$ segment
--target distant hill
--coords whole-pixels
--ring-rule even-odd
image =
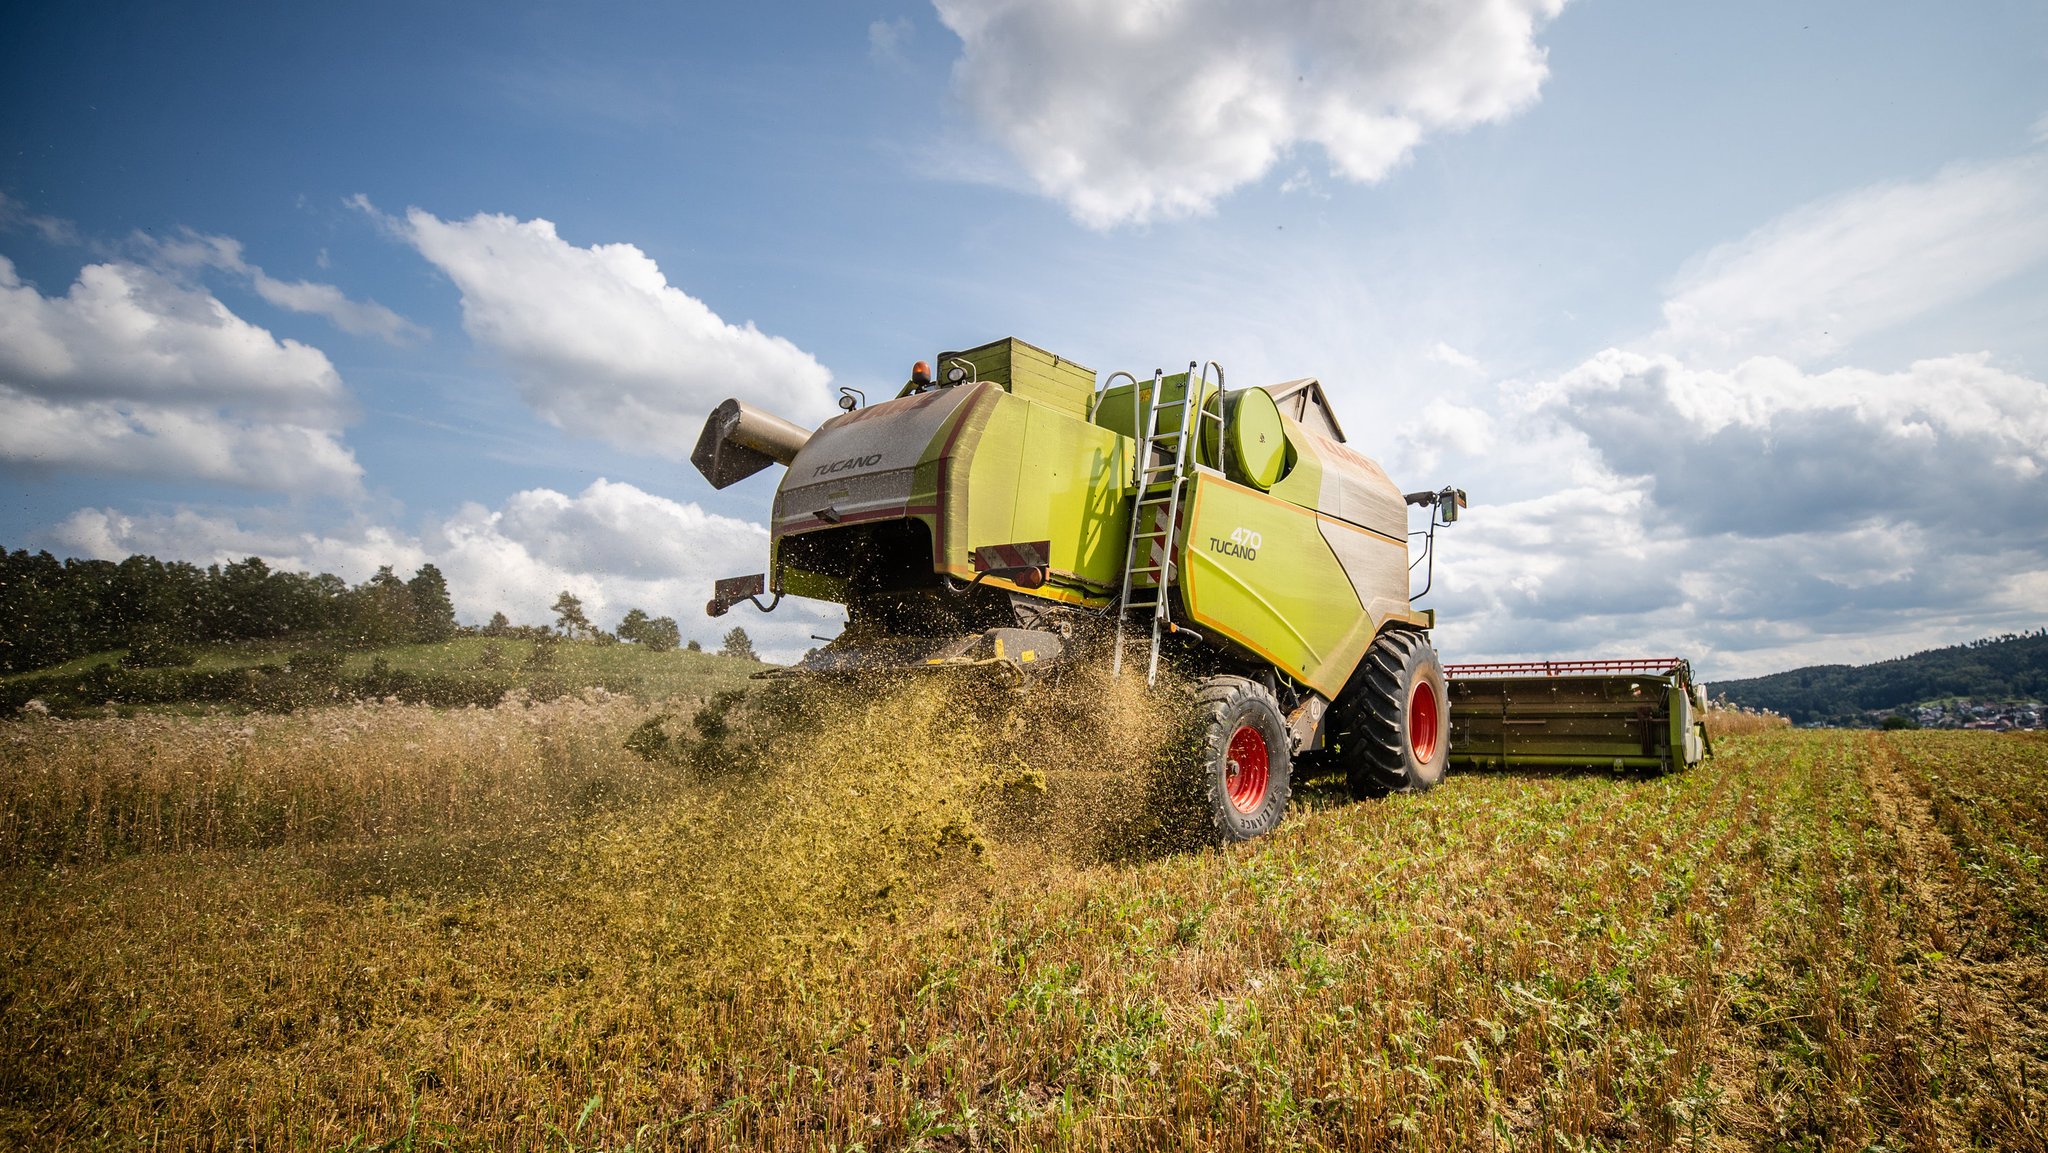
[[[2018,700],[2048,700],[2048,629],[2022,634],[2009,634],[1866,665],[1815,665],[1755,678],[1712,682],[1710,692],[1737,705],[1774,710],[1799,723],[1857,720],[1867,711],[1898,708],[1919,703],[1960,698],[1984,703]]]

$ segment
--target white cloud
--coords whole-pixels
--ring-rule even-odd
[[[727,396],[739,396],[799,422],[815,423],[832,414],[828,370],[787,340],[724,321],[701,301],[671,285],[655,262],[631,243],[577,247],[559,238],[552,222],[486,214],[449,222],[415,208],[393,227],[454,282],[461,293],[465,328],[474,340],[502,356],[511,367],[525,400],[544,418],[572,433],[601,439],[627,450],[678,459],[687,458],[706,414]]]
[[[251,278],[254,289],[268,304],[291,311],[324,316],[342,330],[352,335],[372,336],[390,343],[403,344],[424,337],[425,330],[375,302],[361,302],[350,299],[337,286],[309,281],[280,281],[254,268]]]
[[[13,388],[56,400],[95,398],[221,404],[282,415],[330,415],[347,405],[341,379],[323,353],[291,339],[281,340],[235,315],[217,299],[139,266],[115,263],[88,265],[65,297],[47,297],[19,279],[11,262],[0,256],[0,380]]]
[[[307,281],[280,281],[246,260],[241,243],[228,237],[200,234],[186,229],[168,241],[138,236],[138,242],[152,258],[170,267],[188,270],[209,267],[243,276],[266,302],[289,311],[323,316],[350,335],[370,336],[395,344],[407,344],[424,337],[427,331],[374,301],[354,301],[334,285]],[[326,252],[322,249],[319,264],[326,266]]]
[[[384,564],[407,574],[429,559],[417,540],[376,525],[359,525],[343,533],[325,535],[286,526],[278,516],[254,509],[243,515],[255,523],[243,523],[230,516],[181,509],[171,513],[135,516],[112,509],[88,508],[76,511],[48,533],[51,542],[69,555],[117,560],[136,553],[206,565],[260,556],[276,570],[330,572],[356,583],[366,579]]]
[[[499,611],[522,623],[551,623],[550,604],[564,588],[578,594],[592,620],[610,627],[632,606],[677,619],[685,635],[712,645],[734,624],[746,628],[759,650],[773,659],[792,660],[814,644],[810,634],[836,632],[839,606],[788,600],[770,617],[745,606],[716,621],[702,611],[716,579],[766,568],[768,535],[762,527],[648,493],[632,485],[599,479],[577,495],[539,488],[515,493],[495,508],[471,504],[411,535],[373,524],[325,535],[241,524],[233,517],[187,511],[137,517],[109,509],[80,509],[50,533],[54,543],[77,555],[117,558],[137,552],[210,564],[258,554],[275,567],[331,572],[358,583],[385,563],[407,572],[428,561],[444,571],[461,618],[477,624]]]
[[[1078,220],[1095,227],[1204,213],[1226,194],[1267,174],[1297,144],[1318,144],[1335,172],[1354,181],[1377,181],[1403,160],[1425,136],[1507,118],[1535,101],[1548,69],[1535,32],[1561,9],[1563,0],[1365,0],[1341,5],[1311,0],[1202,0],[1138,3],[1109,0],[933,0],[942,20],[964,43],[953,77],[956,88],[984,129],[1013,154],[1042,193],[1062,200]]]
[[[1665,307],[1666,327],[1625,348],[1607,348],[1549,380],[1504,388],[1485,445],[1456,444],[1427,410],[1396,439],[1410,455],[1433,460],[1432,449],[1505,494],[1477,504],[1441,541],[1438,583],[1445,647],[1459,658],[1679,653],[1703,660],[1712,676],[1752,675],[1819,661],[1870,660],[2041,623],[2039,591],[2048,580],[2048,383],[1982,351],[1928,356],[1894,370],[1804,364],[1804,359],[1851,348],[1858,338],[1967,299],[2048,259],[2048,158],[1949,169],[1929,182],[1881,184],[1800,208],[1689,263]]]
[[[1427,354],[1428,360],[1468,372],[1479,373],[1484,371],[1479,361],[1470,355],[1439,340]]]
[[[1440,532],[1434,603],[1440,613],[1439,646],[1450,660],[1521,659],[1679,655],[1691,658],[1712,677],[1750,676],[1817,662],[1875,660],[1997,632],[2040,626],[2039,589],[2048,585],[2048,569],[2038,549],[2000,541],[1960,542],[1941,528],[1880,522],[1767,537],[1731,532],[1689,532],[1665,522],[1641,480],[1608,479],[1601,483],[1569,486],[1525,500],[1475,504],[1458,526]]]
[[[1394,432],[1387,461],[1403,477],[1422,478],[1435,473],[1447,455],[1473,458],[1484,457],[1494,446],[1495,422],[1487,412],[1479,408],[1439,398],[1424,403],[1419,416]]]
[[[1833,353],[1866,336],[1975,294],[2048,258],[2048,157],[2026,156],[1994,164],[1954,167],[1927,181],[1882,183],[1787,213],[1741,240],[1709,250],[1682,271],[1663,310],[1666,326],[1650,344],[1694,357],[1737,358],[1768,353],[1801,360]]]
[[[2048,403],[2048,385],[1995,367],[1985,353],[1929,359],[1890,374],[1848,367],[1811,375],[1782,360],[1754,357],[1727,373],[1694,369],[1675,359],[1607,350],[1540,391],[1547,411],[1585,434],[1590,447],[1619,475],[1648,478],[1657,510],[1691,530],[1760,537],[1843,528],[1872,521],[1937,528],[1950,542],[1964,535],[2008,536],[2017,532],[2048,546]]]
[[[145,268],[120,262],[89,265],[64,297],[48,297],[19,279],[11,262],[0,256],[0,463],[24,469],[61,469],[229,483],[254,488],[348,494],[357,490],[362,471],[337,434],[350,402],[339,376],[321,351],[249,324],[212,296]]]
[[[599,480],[574,497],[545,488],[516,493],[496,510],[469,505],[438,528],[434,550],[447,561],[444,567],[480,605],[544,607],[562,587],[577,587],[595,613],[617,615],[631,604],[700,616],[715,579],[765,568],[768,545],[767,532],[757,525],[644,492],[633,485]]]
[[[188,479],[260,489],[351,496],[359,490],[362,468],[333,432],[298,425],[242,420],[207,412],[191,412],[126,402],[90,401],[59,403],[0,386],[0,462],[23,470],[56,470],[165,479]]]
[[[1512,390],[1487,452],[1452,448],[1462,469],[1482,463],[1529,495],[1476,503],[1459,525],[1441,533],[1437,585],[1445,649],[1462,659],[1680,654],[1700,661],[1713,676],[1747,676],[1810,663],[1877,659],[2041,622],[2036,590],[2048,574],[2048,385],[1996,365],[1985,353],[1929,358],[1892,374],[1851,367],[1811,373],[1779,358],[1754,357],[1727,371],[1701,368],[1675,356],[1606,349],[1554,380]]]
[[[46,243],[66,247],[80,245],[82,239],[77,228],[71,221],[48,215],[31,212],[19,201],[0,191],[0,228],[32,232]]]

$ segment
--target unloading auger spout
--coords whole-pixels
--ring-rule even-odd
[[[812,436],[809,430],[734,398],[725,400],[708,416],[690,460],[715,488],[722,489],[778,463],[787,466]]]

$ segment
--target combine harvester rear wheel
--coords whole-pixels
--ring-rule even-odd
[[[1331,736],[1352,795],[1362,798],[1382,796],[1392,792],[1423,792],[1440,782],[1448,765],[1451,733],[1444,666],[1424,633],[1392,629],[1379,636],[1368,651],[1350,689],[1334,704]]]

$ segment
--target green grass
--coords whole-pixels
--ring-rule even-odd
[[[0,674],[0,685],[43,678],[76,676],[100,664],[117,663],[127,653],[126,649],[115,649],[83,655],[53,666],[12,673]]]
[[[531,663],[537,644],[527,640],[467,636],[432,645],[406,645],[348,654],[345,670],[355,673],[368,671],[374,661],[382,659],[394,670],[447,675],[476,672],[497,672],[525,684],[540,676],[550,676],[572,687],[609,684],[630,685],[634,694],[653,700],[708,697],[715,692],[745,685],[753,673],[771,666],[755,661],[683,649],[657,653],[629,643],[601,645],[585,641],[563,642],[549,646],[554,658],[552,668],[537,668]]]

